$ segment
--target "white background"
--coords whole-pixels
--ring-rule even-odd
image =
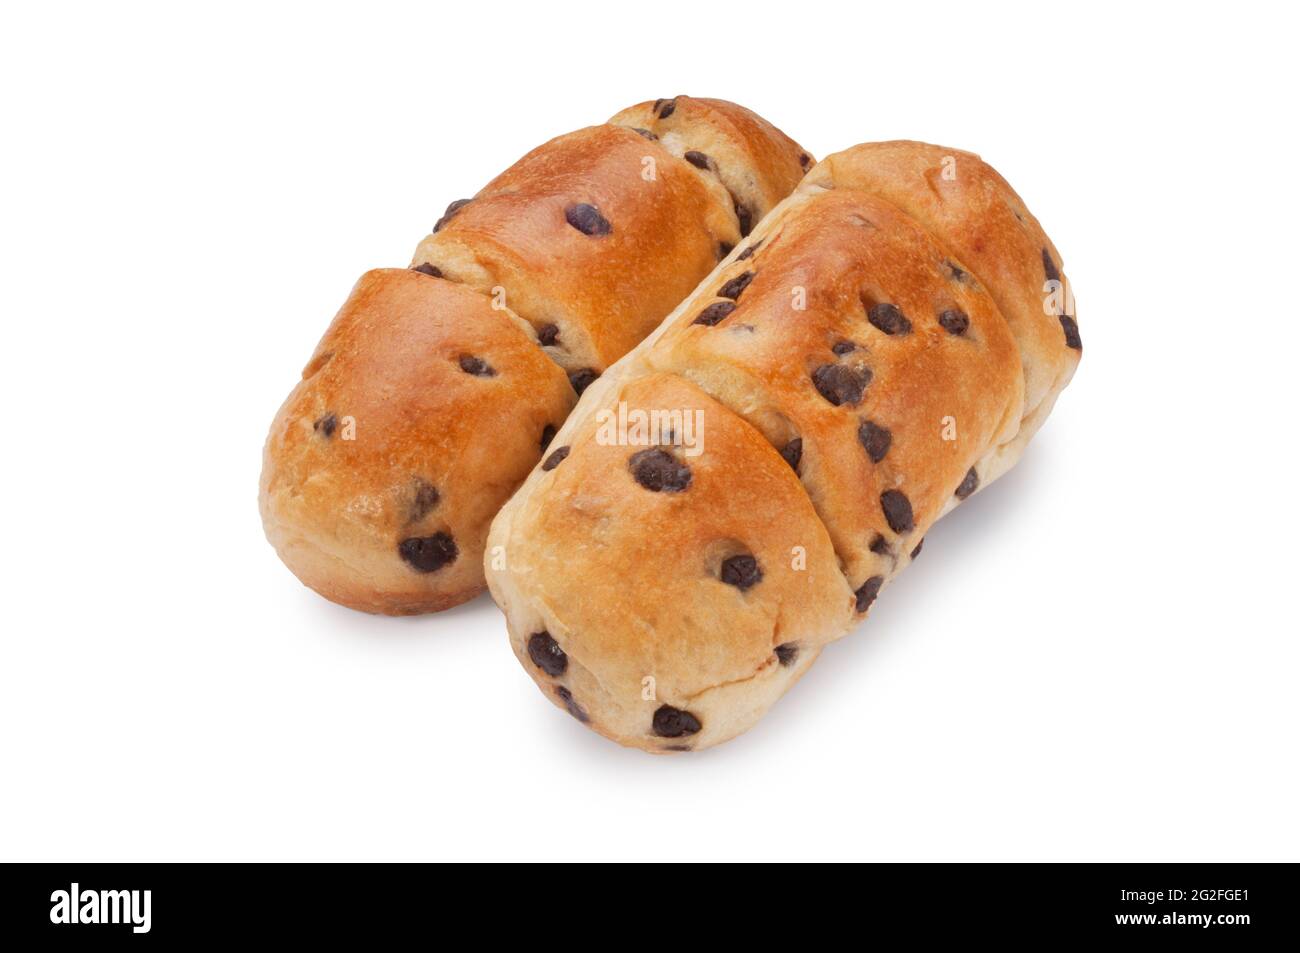
[[[1297,201],[1295,26],[1242,2],[1213,17],[1190,6],[925,4],[419,4],[111,4],[9,8],[1,31],[4,578],[0,656],[0,859],[188,859],[719,858],[1300,860],[1296,491]],[[980,152],[1014,184],[1061,250],[1078,299],[1085,359],[1019,468],[931,531],[922,558],[752,733],[696,757],[656,758],[607,743],[543,700],[509,653],[500,614],[486,597],[443,615],[403,620],[369,617],[328,604],[298,584],[263,539],[255,503],[261,446],[271,418],[354,279],[371,266],[402,265],[448,201],[471,193],[533,146],[637,102],[682,93],[733,99],[767,116],[819,157],[862,140],[915,137]]]

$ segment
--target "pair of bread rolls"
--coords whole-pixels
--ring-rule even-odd
[[[649,333],[801,178],[812,160],[798,145],[760,117],[730,102],[682,97],[633,106],[604,124],[559,137],[527,154],[470,200],[455,201],[417,249],[410,269],[380,269],[363,274],[272,424],[264,454],[259,500],[266,534],[287,566],[306,584],[334,602],[371,612],[406,614],[444,610],[483,591],[483,547],[490,520],[528,474],[586,386]]]
[[[744,732],[807,670],[825,644],[849,632],[896,573],[916,558],[929,525],[1013,466],[1075,370],[1082,347],[1059,254],[1011,187],[976,155],[910,141],[860,145],[813,165],[809,154],[761,118],[729,102],[680,97],[643,104],[534,150],[469,200],[453,202],[405,269],[372,270],[360,279],[276,419],[266,445],[260,500],[267,536],[300,580],[332,600],[363,610],[401,615],[448,608],[491,586],[519,660],[554,704],[607,737],[652,752],[700,750]]]
[[[823,646],[849,632],[892,578],[916,557],[932,523],[1011,467],[1078,365],[1081,344],[1058,253],[1008,183],[975,155],[911,141],[861,145],[823,160],[656,330],[589,389],[556,438],[551,463],[534,471],[492,524],[488,586],[506,614],[514,653],[549,698],[582,722],[617,742],[654,752],[700,750],[748,729],[810,666]]]

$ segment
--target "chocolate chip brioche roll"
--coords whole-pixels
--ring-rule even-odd
[[[834,546],[794,471],[757,430],[680,376],[649,374],[603,390],[602,414],[586,415],[555,448],[493,531],[510,571],[493,574],[494,594],[507,613],[514,652],[551,701],[611,739],[666,751],[721,743],[746,729],[812,664],[824,633],[848,627],[855,599],[838,564]],[[626,445],[603,432],[618,420],[620,403],[628,417],[672,408],[670,426],[679,443],[659,446]]]
[[[552,454],[496,517],[489,538],[488,585],[507,615],[511,639],[522,664],[553,701],[608,738],[653,752],[697,750],[732,737],[752,725],[828,643],[851,631],[893,577],[916,557],[930,525],[1008,467],[1074,370],[1078,340],[1072,316],[1051,313],[1061,278],[1059,257],[1007,184],[975,156],[918,143],[860,146],[824,160],[645,341],[593,385],[557,436]],[[910,213],[905,202],[954,156],[971,182]]]
[[[795,187],[808,160],[805,151],[769,124],[733,103],[679,97],[672,101],[690,121],[665,139],[621,120],[563,135],[530,152],[473,197],[453,202],[415,252],[410,268],[378,270],[363,275],[272,425],[264,453],[260,505],[267,537],[301,581],[331,600],[367,611],[399,615],[435,611],[465,601],[483,590],[483,547],[490,519],[534,466],[581,391],[653,329],[740,240],[753,214],[761,214]],[[687,157],[703,147],[719,157],[704,164]],[[649,102],[620,116],[655,111]]]

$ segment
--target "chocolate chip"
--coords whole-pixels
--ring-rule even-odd
[[[752,555],[743,554],[730,557],[722,562],[720,576],[721,581],[744,591],[761,581],[763,574],[756,560]]]
[[[780,450],[780,454],[797,474],[800,462],[802,453],[802,442],[801,438],[795,438],[790,441]]]
[[[939,322],[946,331],[953,335],[964,335],[969,327],[969,318],[964,312],[958,309],[949,309],[942,312],[939,316]]]
[[[776,646],[775,651],[779,664],[783,667],[788,667],[794,663],[799,653],[798,646],[794,643],[786,643]]]
[[[442,272],[438,268],[431,264],[426,262],[412,268],[411,270],[422,274],[437,278],[443,277]]]
[[[856,344],[847,340],[839,340],[831,348],[832,352],[838,356],[853,352],[856,348]]]
[[[725,242],[720,242],[718,248],[718,260],[720,261],[726,258],[733,250],[734,246]]]
[[[965,475],[955,492],[955,496],[960,500],[965,500],[977,490],[979,485],[979,477],[974,467],[971,467]]]
[[[829,364],[818,367],[812,376],[813,383],[820,394],[833,405],[839,406],[845,404],[852,406],[859,402],[867,385],[871,379],[871,372],[865,368],[860,369],[838,364]]]
[[[665,119],[672,115],[675,110],[676,104],[676,98],[671,99],[660,99],[656,101],[653,111],[658,118]]]
[[[911,331],[912,324],[899,308],[892,304],[886,303],[878,303],[871,307],[868,313],[868,319],[871,324],[887,335],[905,334]]]
[[[316,420],[313,424],[313,430],[322,433],[327,439],[332,437],[337,427],[337,418],[335,414],[331,412]]]
[[[800,153],[799,160],[802,169],[806,171],[811,167],[811,157],[806,153]]]
[[[658,136],[649,130],[641,128],[634,128],[631,130],[644,138],[651,141],[658,141]]]
[[[569,206],[565,211],[566,222],[574,228],[588,236],[604,236],[612,233],[612,226],[601,214],[596,207],[584,202]]]
[[[557,677],[563,674],[567,669],[567,655],[547,631],[541,631],[531,635],[527,645],[528,654],[535,665],[547,674],[553,677]]]
[[[586,711],[574,700],[571,692],[563,686],[555,686],[556,694],[565,704],[567,710],[572,717],[583,723],[588,723],[590,719]]]
[[[1042,262],[1047,280],[1060,281],[1060,276],[1059,271],[1048,249],[1045,246],[1042,250]]]
[[[717,293],[719,297],[737,300],[756,275],[748,271],[725,283]]]
[[[567,458],[571,450],[571,446],[563,446],[558,448],[550,454],[542,465],[541,469],[548,472],[554,469]]]
[[[855,592],[856,601],[855,603],[856,611],[860,613],[866,612],[877,596],[885,578],[878,575],[868,578]]]
[[[659,448],[654,448],[636,452],[629,459],[629,468],[636,481],[646,489],[656,492],[683,492],[690,484],[692,477],[689,467],[679,462],[668,452]]]
[[[890,448],[892,441],[892,435],[889,429],[880,426],[869,420],[865,420],[860,425],[858,432],[858,438],[873,463],[878,463],[882,461]]]
[[[876,534],[869,546],[870,551],[883,557],[888,557],[892,556],[892,549],[886,539],[880,534]]]
[[[1067,347],[1081,351],[1082,346],[1078,326],[1074,317],[1066,315],[1060,315],[1059,320],[1062,326],[1065,336]]]
[[[910,559],[915,560],[921,552],[924,542],[924,536],[917,544],[910,554]]]
[[[443,531],[426,537],[411,537],[401,541],[398,548],[401,558],[418,571],[425,573],[431,573],[454,561],[458,555],[458,549],[452,537]]]
[[[551,346],[556,344],[559,338],[559,327],[552,323],[544,325],[537,330],[538,341],[543,346]]]
[[[701,723],[694,715],[687,711],[680,710],[668,705],[662,705],[655,711],[652,722],[652,727],[655,734],[662,737],[675,738],[696,733],[701,730]]]
[[[737,261],[746,260],[750,258],[762,245],[762,241],[758,241],[745,248],[737,257]]]
[[[945,260],[944,265],[948,272],[951,279],[958,282],[964,282],[968,273],[950,260]]]
[[[548,424],[543,427],[540,444],[540,448],[543,452],[553,439],[557,431],[553,425]]]
[[[496,372],[493,368],[480,358],[470,355],[461,355],[459,359],[459,365],[462,371],[474,376],[489,377],[495,376]]]
[[[713,166],[713,162],[709,156],[699,151],[691,150],[684,153],[684,158],[692,165],[702,170],[710,170]]]
[[[589,385],[595,381],[599,376],[599,372],[593,369],[587,368],[572,372],[568,375],[571,385],[577,394],[581,395]]]
[[[736,309],[736,304],[731,301],[721,301],[712,304],[703,309],[692,323],[709,326],[714,326],[730,314]]]
[[[910,532],[914,527],[914,519],[911,505],[907,496],[897,489],[890,489],[881,494],[881,506],[888,524],[895,533],[903,533]]]
[[[442,217],[437,221],[433,227],[433,232],[437,232],[461,210],[465,206],[472,200],[470,199],[459,199],[449,204],[446,209]]]
[[[422,478],[416,477],[415,482],[415,491],[413,500],[408,513],[408,522],[413,523],[418,521],[428,514],[439,502],[440,496],[436,488],[430,483]]]
[[[667,745],[661,750],[672,752],[689,752],[693,750],[692,746],[688,745]]]
[[[738,201],[733,201],[736,216],[738,220],[739,230],[742,237],[748,236],[752,228],[752,212],[749,208]]]

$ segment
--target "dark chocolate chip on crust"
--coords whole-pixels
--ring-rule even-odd
[[[799,160],[802,169],[807,172],[811,165],[811,157],[806,153],[800,153]]]
[[[430,482],[418,476],[414,482],[414,496],[408,514],[408,522],[413,523],[419,521],[436,507],[440,498],[438,491]]]
[[[861,399],[864,391],[871,379],[871,372],[865,368],[855,368],[839,364],[829,364],[818,367],[812,375],[812,380],[817,390],[827,401],[837,406],[847,404],[851,406],[856,405]]]
[[[924,536],[917,544],[910,554],[910,559],[915,560],[919,555],[921,553],[924,542]]]
[[[969,317],[959,309],[947,309],[940,314],[938,319],[941,326],[949,333],[953,335],[964,335],[970,324]]]
[[[541,326],[537,330],[538,342],[543,346],[551,346],[556,344],[559,338],[559,329],[557,325],[552,323]]]
[[[741,236],[745,237],[749,235],[752,229],[753,221],[753,215],[751,210],[746,206],[738,201],[734,201],[734,206]]]
[[[548,472],[555,469],[558,465],[566,459],[571,450],[571,446],[563,446],[558,448],[550,454],[542,465],[541,469]]]
[[[755,276],[754,272],[747,271],[742,274],[726,282],[717,293],[719,297],[737,300]]]
[[[872,306],[868,312],[868,319],[871,324],[887,335],[894,335],[905,334],[911,331],[912,326],[910,321],[897,306],[889,303],[879,303]]]
[[[958,282],[964,282],[967,274],[964,270],[950,260],[945,260],[944,265],[948,272],[951,279]]]
[[[780,454],[796,473],[798,472],[802,453],[802,442],[801,438],[793,438],[780,450]]]
[[[337,427],[337,418],[335,414],[331,412],[321,417],[313,423],[313,430],[319,432],[328,439],[332,437]]]
[[[841,340],[833,344],[831,349],[833,353],[839,356],[853,352],[857,348],[856,344],[851,341],[845,340]]]
[[[604,236],[612,233],[612,226],[604,217],[595,206],[585,203],[577,203],[565,209],[565,218],[569,225],[588,236]]]
[[[788,667],[794,663],[798,655],[798,646],[794,643],[786,643],[776,646],[775,651],[779,664],[783,667]]]
[[[1042,261],[1045,274],[1047,280],[1060,281],[1060,276],[1059,271],[1048,249],[1045,246],[1042,250]]]
[[[652,727],[654,734],[663,737],[675,738],[696,733],[702,728],[700,721],[691,712],[681,710],[665,704],[661,706],[655,711],[652,721]]]
[[[881,556],[892,556],[892,549],[884,536],[876,533],[869,546],[870,551]]]
[[[965,475],[955,492],[955,496],[960,500],[965,500],[977,490],[979,486],[979,478],[975,468],[971,467]]]
[[[881,504],[887,523],[895,533],[903,533],[910,532],[914,527],[914,518],[910,501],[906,495],[897,489],[885,490],[881,495]]]
[[[443,531],[426,537],[411,537],[400,541],[398,548],[401,558],[419,572],[426,573],[433,572],[454,561],[458,555],[458,549],[452,537]]]
[[[528,654],[533,663],[544,672],[553,677],[557,677],[563,674],[567,669],[567,655],[550,634],[546,631],[541,631],[531,635],[527,645]]]
[[[737,261],[746,260],[753,256],[759,249],[763,243],[760,240],[746,247],[737,257]]]
[[[888,452],[892,443],[892,435],[890,430],[869,420],[863,420],[860,425],[858,431],[858,438],[873,463],[878,463],[882,461]]]
[[[713,166],[712,159],[704,153],[696,150],[689,150],[683,154],[684,159],[694,166],[702,170],[710,170]]]
[[[875,600],[884,581],[884,577],[878,575],[868,578],[855,592],[855,607],[857,612],[861,613],[865,612]]]
[[[680,492],[686,490],[691,482],[692,476],[689,467],[681,463],[668,452],[660,448],[652,448],[637,452],[630,457],[628,462],[629,468],[634,478],[642,487],[655,492]]]
[[[676,104],[676,97],[669,99],[660,99],[655,102],[653,111],[656,116],[661,119],[665,119],[672,115],[675,110]]]
[[[763,574],[754,555],[742,554],[729,557],[722,562],[720,573],[720,580],[743,591],[748,589],[762,580]]]
[[[496,371],[481,358],[471,355],[461,355],[458,362],[462,371],[473,376],[491,377],[496,375]]]
[[[460,199],[454,201],[448,205],[442,217],[437,221],[433,227],[433,232],[437,232],[449,221],[464,207],[472,200],[470,199]]]
[[[717,257],[719,261],[723,260],[733,251],[734,247],[733,245],[725,242],[719,242]]]
[[[692,323],[700,325],[715,326],[736,309],[736,304],[731,301],[722,301],[711,304],[703,309]]]
[[[443,276],[441,270],[431,264],[426,262],[412,268],[411,270],[429,276],[439,278]]]
[[[644,138],[651,141],[658,141],[658,136],[649,130],[641,128],[632,127],[632,131],[633,131]]]
[[[1081,351],[1082,347],[1081,340],[1077,323],[1074,317],[1067,315],[1060,315],[1059,319],[1063,329],[1065,336],[1067,347]]]
[[[590,719],[587,713],[574,699],[571,692],[563,686],[555,686],[556,694],[565,704],[567,710],[572,717],[583,723],[588,723]]]
[[[546,424],[543,429],[540,442],[540,448],[543,452],[553,439],[557,431],[553,424]]]
[[[599,373],[593,369],[588,368],[578,370],[568,374],[571,385],[577,394],[581,395],[589,385],[599,377]]]

